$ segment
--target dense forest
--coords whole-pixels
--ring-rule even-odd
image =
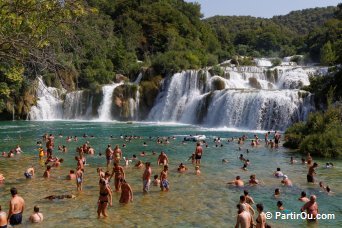
[[[280,57],[298,54],[305,55],[305,61],[319,62],[324,65],[335,65],[341,62],[341,4],[336,7],[318,8],[292,12],[284,16],[278,16],[268,19],[249,17],[241,17],[219,16],[203,20],[199,3],[187,3],[182,0],[81,0],[16,0],[18,1],[2,0],[0,4],[0,108],[1,118],[6,118],[14,112],[18,118],[24,117],[35,102],[35,78],[41,75],[48,86],[62,87],[69,91],[82,88],[98,90],[100,85],[116,80],[116,75],[123,75],[126,80],[133,80],[142,69],[147,75],[142,83],[144,91],[149,94],[157,93],[159,80],[168,74],[185,69],[196,69],[207,66],[212,66],[224,60],[232,58],[237,55],[247,55],[253,57]]]

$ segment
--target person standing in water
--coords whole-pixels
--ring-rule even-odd
[[[77,189],[78,191],[82,191],[83,180],[84,178],[84,174],[80,167],[77,168],[76,177],[76,181]]]
[[[118,163],[119,164],[122,157],[122,152],[120,148],[119,149],[119,145],[116,145],[113,152],[114,159],[114,163]]]
[[[120,191],[120,179],[123,178],[123,179],[125,178],[125,174],[123,169],[118,163],[114,163],[114,165],[112,173],[110,179],[114,176],[114,179],[115,191],[118,192]]]
[[[8,222],[8,220],[6,212],[2,211],[1,204],[0,206],[0,228],[7,228]]]
[[[318,165],[319,164],[315,163],[311,166],[310,167],[308,171],[307,178],[307,182],[312,183],[314,183],[315,179],[314,181],[314,175],[316,175],[315,168],[319,167],[318,166]]]
[[[24,176],[28,179],[32,178],[34,175],[35,171],[33,166],[29,167],[31,168],[28,168],[24,174]]]
[[[107,168],[108,168],[110,164],[113,159],[113,151],[110,144],[108,144],[106,151],[105,151],[107,163]]]
[[[104,217],[108,217],[107,212],[108,202],[111,207],[112,205],[112,192],[109,187],[109,186],[104,179],[100,179],[100,189],[98,201],[98,207],[97,211],[98,217],[99,219],[101,217],[101,213]]]
[[[34,206],[34,212],[30,217],[29,219],[31,223],[39,223],[43,221],[43,214],[39,212],[39,208],[38,206]]]
[[[22,222],[22,215],[24,211],[25,205],[25,203],[24,199],[17,194],[17,189],[13,187],[10,191],[12,196],[12,200],[11,198],[9,205],[10,206],[9,210],[8,217],[9,222],[12,226],[21,224]]]
[[[158,157],[157,164],[160,165],[168,165],[169,160],[168,159],[167,154],[166,156],[165,152],[162,151]]]
[[[266,226],[266,215],[263,211],[264,209],[263,204],[259,203],[256,205],[257,209],[258,213],[259,213],[257,218],[256,221],[256,228],[265,228]]]
[[[241,225],[241,228],[248,228],[253,227],[253,219],[252,215],[248,212],[245,205],[243,204],[238,204],[237,206],[238,210],[238,214],[236,223],[235,228],[239,228]]]
[[[150,184],[151,180],[150,180],[152,173],[151,167],[150,166],[150,162],[146,162],[145,165],[145,171],[144,171],[142,179],[143,179],[143,192],[146,193],[149,191]]]
[[[121,188],[122,190],[119,202],[125,204],[130,203],[128,202],[133,202],[133,192],[131,186],[124,180],[126,179],[121,178],[120,181]]]
[[[316,219],[318,212],[318,205],[316,201],[316,197],[315,195],[311,195],[310,197],[310,201],[304,204],[304,205],[301,209],[302,212],[306,211],[307,215],[307,220],[310,221],[316,221]]]
[[[197,142],[195,151],[195,155],[196,165],[200,165],[201,159],[203,152],[203,150],[201,146],[200,142]]]
[[[166,165],[164,165],[164,168],[160,175],[160,187],[162,191],[169,191],[169,183],[167,179],[168,173],[168,166]]]

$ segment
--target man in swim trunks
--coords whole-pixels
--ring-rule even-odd
[[[76,179],[77,189],[78,191],[82,191],[82,186],[84,174],[80,167],[78,167],[77,170],[76,175]]]
[[[146,162],[145,165],[145,170],[142,177],[143,181],[143,192],[146,193],[149,191],[150,184],[151,180],[150,180],[152,173],[152,171],[150,166],[150,162]]]
[[[32,178],[34,175],[34,167],[32,166],[29,168],[28,168],[24,174],[24,176],[28,179]]]
[[[39,212],[39,208],[38,206],[34,206],[34,213],[30,216],[29,221],[32,223],[39,223],[43,221],[43,214]]]
[[[169,183],[167,179],[168,171],[168,166],[166,165],[164,165],[164,168],[160,175],[160,185],[161,191],[169,191]]]
[[[157,160],[158,165],[167,165],[169,161],[167,155],[162,151],[160,155],[158,157],[158,162]]]
[[[76,171],[79,167],[84,173],[84,164],[81,158],[77,156],[75,156],[75,160],[77,161],[77,166]]]
[[[0,228],[7,228],[8,222],[8,220],[6,212],[2,211],[1,204],[0,206]]]
[[[110,164],[113,159],[113,151],[110,144],[107,146],[107,148],[105,152],[106,153],[107,167],[108,168]]]
[[[315,163],[311,166],[310,167],[308,171],[307,178],[307,182],[312,183],[314,183],[314,175],[316,174],[315,169],[316,167],[317,169],[318,165],[319,164]]]
[[[316,221],[316,217],[318,213],[318,205],[316,201],[316,197],[315,195],[311,195],[310,197],[310,201],[304,204],[304,205],[301,209],[302,212],[306,210],[307,216],[308,214],[307,220],[310,221]]]
[[[23,198],[17,195],[17,189],[13,187],[10,191],[12,196],[12,198],[10,201],[10,206],[8,216],[8,220],[9,222],[12,226],[17,225],[22,223],[22,215],[24,210],[25,204],[25,202]]]
[[[203,150],[200,143],[198,142],[197,142],[195,151],[195,155],[196,165],[199,165],[200,163],[200,161],[202,156]]]

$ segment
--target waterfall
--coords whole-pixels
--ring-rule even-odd
[[[314,110],[312,95],[310,93],[300,90],[301,87],[309,84],[309,76],[319,72],[319,68],[283,67],[274,68],[256,67],[224,67],[224,76],[212,75],[208,72],[198,71],[183,71],[165,79],[163,88],[156,100],[154,106],[151,110],[148,116],[148,121],[169,121],[193,124],[198,124],[210,127],[234,127],[252,129],[262,129],[266,130],[277,129],[283,130],[291,124],[301,120],[305,120],[309,112]]]
[[[186,107],[197,100],[197,96],[201,93],[206,92],[206,85],[208,85],[208,74],[203,75],[199,75],[197,71],[183,71],[185,72],[173,74],[170,84],[167,89],[164,93],[157,97],[157,103],[152,109],[149,115],[149,120],[160,121],[175,121],[179,120]]]
[[[140,73],[139,74],[135,81],[134,80],[134,84],[139,84],[143,76],[143,75],[144,74]]]
[[[138,89],[137,91],[134,98],[129,98],[130,117],[131,120],[138,120],[138,112],[139,108],[140,94]]]
[[[37,103],[35,106],[32,106],[29,115],[29,119],[34,120],[45,120],[62,119],[63,115],[63,108],[62,106],[63,102],[59,95],[60,93],[65,92],[55,88],[51,87],[47,87],[44,83],[41,77],[39,77],[38,80],[38,86],[36,91]]]
[[[221,126],[254,129],[283,129],[294,122],[305,119],[308,112],[314,110],[310,98],[306,99],[301,99],[298,90],[277,90],[273,91],[269,90],[225,90],[221,91],[214,91],[212,95],[212,100],[207,108],[210,115],[206,116],[202,124],[213,127],[217,127]]]
[[[259,58],[255,59],[256,65],[260,67],[268,67],[272,66],[272,62],[268,59],[266,58],[262,58],[258,59]]]
[[[123,83],[113,83],[115,84],[107,85],[103,86],[102,88],[103,94],[103,98],[101,102],[100,106],[98,109],[98,113],[99,115],[98,120],[103,121],[107,121],[112,120],[112,116],[111,112],[112,108],[112,104],[113,100],[112,100],[114,89],[122,84]]]
[[[63,106],[63,119],[91,119],[92,115],[92,106],[93,96],[88,92],[81,90],[80,91],[72,92],[66,94],[65,99]]]
[[[327,73],[327,68],[297,66],[293,65],[282,65],[275,67],[265,67],[271,65],[268,59],[255,60],[259,66],[235,66],[227,64],[222,67],[223,72],[217,72],[217,76],[212,69],[183,71],[162,79],[159,93],[155,99],[153,107],[145,106],[146,93],[139,94],[139,84],[143,74],[139,74],[134,83],[118,83],[102,86],[102,92],[87,91],[89,90],[69,92],[46,86],[40,77],[38,81],[37,92],[37,104],[31,108],[29,115],[30,120],[73,119],[109,121],[113,119],[120,120],[139,120],[177,122],[200,125],[208,127],[233,127],[260,130],[284,129],[295,122],[306,119],[308,113],[314,110],[313,97],[310,93],[301,90],[302,86],[310,85],[309,76],[323,75]],[[143,113],[148,111],[147,119],[138,119],[142,116],[139,110]]]

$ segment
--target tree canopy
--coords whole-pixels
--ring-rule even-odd
[[[35,101],[33,80],[40,75],[48,86],[62,87],[70,91],[82,88],[98,90],[99,86],[115,80],[117,74],[122,74],[132,81],[141,69],[148,69],[152,76],[165,76],[183,69],[197,69],[202,67],[215,65],[220,61],[232,58],[236,55],[247,55],[253,57],[268,56],[279,57],[297,54],[305,54],[311,59],[327,65],[334,65],[341,62],[341,4],[336,7],[318,8],[292,12],[288,15],[274,17],[270,19],[248,17],[214,17],[203,20],[199,3],[189,3],[182,0],[63,0],[2,0],[0,4],[0,112],[10,113],[14,110],[18,117],[25,116]]]

